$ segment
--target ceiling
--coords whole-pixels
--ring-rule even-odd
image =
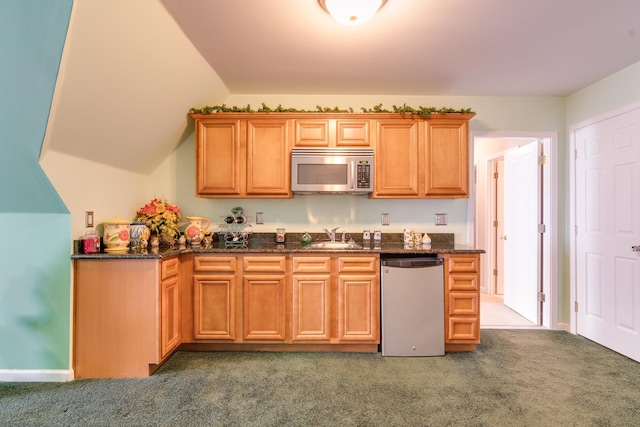
[[[389,0],[371,21],[355,28],[338,24],[313,0],[113,0],[74,2],[41,157],[59,154],[115,168],[147,175],[158,169],[193,132],[193,123],[187,113],[191,107],[220,104],[237,95],[263,99],[279,99],[301,95],[299,99],[390,95],[394,97],[477,96],[564,97],[640,61],[640,0]]]
[[[349,27],[336,23],[318,4],[317,0],[241,0],[160,0],[171,16],[233,94],[409,94],[483,96],[566,96],[640,60],[640,0],[547,0],[525,1],[501,0],[389,0],[372,20],[360,26]]]

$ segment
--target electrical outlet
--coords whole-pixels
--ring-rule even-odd
[[[381,218],[381,225],[389,225],[390,223],[390,215],[387,213],[382,213]]]
[[[435,216],[435,225],[447,225],[448,222],[447,215],[446,213],[436,213]]]
[[[257,212],[256,215],[256,224],[264,224],[264,216],[263,212]]]
[[[92,211],[86,211],[85,214],[85,227],[88,228],[89,228],[94,226],[94,212]]]

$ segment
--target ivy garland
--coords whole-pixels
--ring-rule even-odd
[[[253,110],[249,104],[245,107],[229,107],[224,104],[213,106],[206,106],[202,108],[191,108],[188,113],[195,114],[206,114],[231,112],[238,113],[313,113],[354,113],[353,108],[341,109],[338,107],[325,107],[317,106],[315,110],[309,110],[290,108],[284,108],[280,104],[275,108],[270,108],[263,102],[258,110]],[[372,108],[367,108],[361,107],[362,113],[396,113],[412,115],[416,115],[425,118],[432,114],[462,113],[467,114],[474,113],[470,108],[458,109],[445,107],[441,108],[419,106],[417,109],[406,105],[399,106],[393,105],[392,110],[384,109],[380,103]]]

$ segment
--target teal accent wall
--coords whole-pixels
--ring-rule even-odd
[[[70,213],[38,164],[73,3],[73,0],[0,0],[0,129],[0,267],[0,369],[22,369],[26,370],[69,369],[70,325],[70,234]]]

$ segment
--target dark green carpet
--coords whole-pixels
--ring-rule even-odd
[[[429,358],[384,358],[377,354],[279,353],[224,353],[178,352],[153,376],[147,379],[79,380],[67,383],[0,383],[0,426],[51,426],[55,425],[110,426],[246,426],[250,425],[283,426],[640,426],[640,364],[583,338],[559,331],[527,330],[482,330],[482,342],[476,353],[461,353]]]

